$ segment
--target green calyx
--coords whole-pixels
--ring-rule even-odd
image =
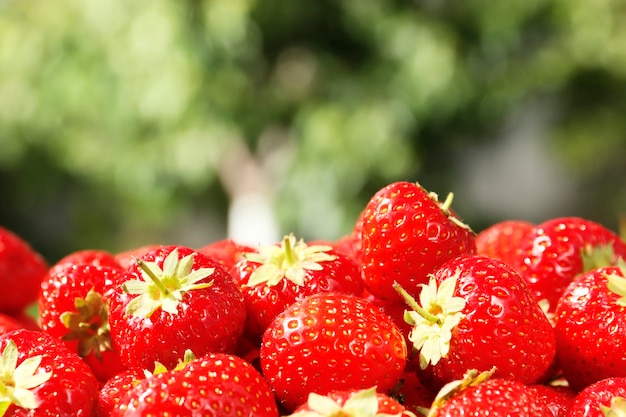
[[[125,314],[136,317],[148,318],[159,308],[171,314],[178,314],[178,306],[186,292],[210,287],[214,281],[201,282],[214,273],[214,268],[200,268],[193,271],[193,264],[194,252],[180,259],[178,249],[175,249],[165,258],[162,269],[158,264],[137,259],[138,264],[141,270],[141,279],[126,281],[121,287],[126,293],[138,295],[129,302]]]
[[[437,414],[437,410],[445,404],[450,399],[467,388],[478,385],[492,377],[496,370],[496,368],[494,367],[488,371],[479,372],[475,369],[471,369],[467,371],[462,379],[449,382],[440,389],[433,402],[429,412],[428,417],[431,417]]]
[[[610,291],[620,297],[616,302],[620,307],[626,307],[626,262],[622,258],[618,258],[617,265],[620,271],[620,274],[616,273],[608,274],[604,274],[607,279],[607,286]]]
[[[188,348],[184,353],[183,360],[179,359],[177,364],[172,370],[178,371],[182,369],[186,366],[191,362],[196,359],[195,354]],[[169,369],[164,365],[161,362],[155,361],[155,366],[153,371],[151,372],[148,370],[144,370],[144,375],[147,377],[155,375],[169,371]]]
[[[600,405],[600,409],[604,417],[626,417],[626,399],[622,397],[617,396],[612,398],[609,406],[608,407],[604,405]]]
[[[356,392],[342,405],[327,396],[323,396],[315,393],[310,393],[308,397],[307,404],[309,410],[293,413],[288,417],[399,417],[403,416],[408,417],[416,417],[413,413],[408,411],[392,415],[378,412],[378,400],[375,387],[362,390]]]
[[[452,337],[452,331],[464,317],[462,311],[466,304],[465,298],[454,296],[458,274],[445,278],[438,287],[435,277],[431,275],[428,284],[421,284],[420,304],[398,284],[394,283],[393,287],[403,298],[410,309],[405,311],[404,320],[413,327],[409,335],[409,339],[413,344],[413,349],[419,352],[420,366],[423,370],[429,365],[435,365],[448,354]]]
[[[0,357],[0,416],[4,416],[7,410],[12,404],[25,409],[35,409],[39,406],[39,401],[31,390],[40,386],[51,378],[53,372],[47,372],[40,367],[42,359],[41,355],[30,357],[17,364],[19,353],[16,344],[10,339]]]
[[[78,352],[81,357],[85,357],[92,352],[99,360],[103,351],[112,350],[112,346],[109,323],[108,319],[109,315],[109,307],[107,302],[102,298],[101,294],[91,289],[84,299],[79,297],[75,299],[76,312],[65,312],[61,314],[60,319],[68,331],[62,340],[73,341],[78,341]]]
[[[437,194],[433,192],[429,192],[428,194],[431,200],[438,204],[444,215],[457,226],[468,231],[472,231],[471,227],[467,224],[463,222],[457,217],[452,213],[451,208],[454,197],[454,195],[452,192],[448,193],[445,200],[441,203]]]
[[[261,264],[254,270],[245,286],[250,287],[262,284],[269,286],[277,285],[282,279],[287,279],[299,286],[304,285],[306,271],[318,271],[323,269],[322,263],[334,260],[336,256],[326,253],[333,248],[327,245],[308,245],[301,239],[297,241],[294,235],[285,235],[280,245],[259,246],[258,252],[250,253],[244,253],[243,256],[249,261]]]
[[[583,267],[583,272],[589,271],[603,267],[612,266],[616,264],[615,255],[613,244],[609,243],[608,244],[598,245],[597,246],[587,245],[581,250],[581,256]]]

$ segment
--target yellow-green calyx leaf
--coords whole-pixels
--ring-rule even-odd
[[[465,315],[461,313],[466,303],[464,298],[454,296],[458,274],[445,279],[438,287],[435,277],[431,276],[428,284],[421,284],[420,305],[405,291],[396,284],[394,284],[395,289],[401,294],[411,309],[405,311],[404,320],[413,327],[409,335],[409,340],[413,342],[413,346],[419,353],[421,369],[425,369],[429,365],[436,365],[440,359],[448,354],[453,330]]]
[[[403,413],[394,414],[378,413],[378,401],[375,387],[355,392],[342,406],[331,398],[314,393],[310,393],[307,401],[307,405],[310,410],[296,412],[290,415],[290,417],[392,417],[409,416],[416,417],[413,413],[406,411]]]
[[[429,416],[435,415],[440,407],[447,401],[462,391],[470,387],[475,386],[487,380],[495,373],[496,369],[494,366],[490,371],[479,372],[475,369],[471,369],[467,371],[462,379],[449,382],[442,387],[437,394],[432,404],[430,411]]]
[[[182,369],[186,366],[191,362],[196,359],[195,354],[188,348],[184,353],[183,359],[179,359],[177,365],[172,369],[177,371]],[[161,362],[155,361],[155,366],[152,372],[146,369],[145,368],[143,372],[146,377],[150,376],[155,375],[169,371],[169,369],[164,365]]]
[[[626,399],[622,397],[616,396],[611,399],[610,406],[608,407],[604,405],[600,405],[600,408],[604,417],[626,417]]]
[[[194,252],[180,259],[178,249],[173,249],[164,260],[162,269],[154,262],[146,262],[139,259],[137,261],[141,269],[141,280],[127,280],[122,287],[126,293],[139,295],[129,302],[125,314],[137,317],[148,318],[159,308],[171,314],[178,314],[178,304],[182,301],[185,292],[210,287],[214,281],[200,282],[213,274],[215,268],[200,268],[192,271]]]
[[[607,286],[610,291],[616,294],[620,297],[617,301],[618,306],[626,307],[626,278],[623,276],[626,272],[626,263],[621,257],[617,263],[622,275],[616,273],[610,274],[605,274],[608,281]]]
[[[65,312],[61,314],[60,319],[63,324],[68,329],[68,333],[62,338],[65,340],[78,340],[78,352],[81,357],[85,357],[92,352],[99,360],[101,357],[101,353],[108,350],[112,350],[112,344],[108,319],[109,311],[108,303],[103,299],[101,294],[91,289],[84,299],[79,297],[75,299],[76,312]]]
[[[27,409],[34,409],[38,407],[39,403],[35,395],[31,390],[39,386],[49,380],[52,376],[52,372],[47,372],[40,367],[42,356],[38,355],[25,359],[18,367],[18,350],[16,344],[10,339],[0,357],[0,416],[3,415],[11,404]]]
[[[284,277],[299,286],[304,285],[304,279],[307,270],[318,271],[323,269],[322,262],[331,261],[337,257],[327,253],[333,247],[325,245],[308,245],[301,239],[297,241],[294,235],[290,234],[284,237],[280,245],[259,246],[258,253],[247,253],[243,255],[247,260],[261,264],[252,273],[246,287],[252,287],[261,284],[272,286],[277,285]]]
[[[615,255],[614,248],[612,243],[611,243],[594,246],[588,244],[583,248],[581,250],[581,257],[583,265],[583,272],[589,271],[603,267],[615,265]]]

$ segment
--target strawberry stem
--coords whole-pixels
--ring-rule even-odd
[[[283,240],[283,243],[285,258],[287,265],[293,265],[294,263],[293,249],[291,244],[291,240],[289,236],[285,236]]]
[[[446,215],[450,215],[450,208],[452,204],[454,197],[453,193],[451,191],[447,196],[443,203],[440,206],[442,210]]]
[[[409,307],[416,312],[421,316],[430,322],[438,324],[442,324],[442,320],[438,317],[429,312],[420,306],[416,301],[401,285],[394,281],[393,287],[396,291],[404,300]]]
[[[145,263],[142,259],[136,259],[139,266],[148,276],[154,283],[161,292],[167,297],[171,296],[171,292],[155,274]]]

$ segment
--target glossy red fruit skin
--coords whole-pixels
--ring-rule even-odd
[[[528,386],[528,389],[541,401],[545,403],[547,407],[555,417],[566,417],[577,393],[568,386],[557,386],[536,384]]]
[[[241,260],[245,252],[252,252],[256,249],[251,246],[238,243],[231,239],[224,239],[212,242],[211,242],[197,249],[197,251],[215,259],[222,263],[229,272],[235,265],[235,264]]]
[[[549,311],[554,312],[556,305],[564,290],[575,277],[584,271],[581,251],[588,245],[595,247],[612,243],[615,254],[615,259],[620,256],[626,258],[626,245],[617,234],[602,225],[587,219],[576,217],[559,217],[550,219],[535,226],[525,239],[520,251],[520,256],[514,266],[527,281],[538,299],[546,299],[549,303]]]
[[[397,281],[406,291],[415,296],[419,285],[428,281],[427,275],[446,261],[459,255],[475,253],[474,233],[467,227],[463,227],[451,219],[457,217],[453,212],[445,213],[434,197],[418,184],[403,181],[389,184],[374,194],[364,209],[361,236],[361,258],[365,283],[370,293],[380,298],[394,300],[400,298],[391,285]]]
[[[32,303],[36,301],[41,281],[48,269],[48,265],[45,259],[26,242],[22,237],[7,229],[0,226],[0,286],[2,290],[2,297],[0,297],[0,312],[11,314],[20,312]]]
[[[4,350],[10,339],[16,344],[19,353],[18,364],[30,357],[41,355],[42,359],[40,365],[48,372],[52,372],[51,378],[33,390],[40,402],[38,408],[34,411],[11,405],[7,411],[7,416],[22,417],[96,417],[96,413],[99,384],[89,368],[78,355],[68,349],[63,342],[43,332],[21,329],[8,332],[0,336],[0,353]]]
[[[570,406],[568,413],[568,417],[604,417],[599,405],[610,406],[611,400],[615,397],[619,397],[626,398],[626,378],[622,377],[611,377],[596,382],[586,387],[576,395]]]
[[[483,382],[465,389],[447,401],[433,413],[428,415],[435,417],[459,417],[463,416],[482,417],[504,416],[527,417],[555,417],[544,402],[539,399],[533,392],[528,390],[527,386],[518,380],[498,378],[490,378]]]
[[[68,254],[56,262],[51,268],[54,268],[62,266],[66,264],[89,264],[99,266],[105,266],[118,269],[122,269],[122,267],[116,259],[114,254],[105,250],[99,249],[83,249]]]
[[[115,259],[118,264],[124,269],[128,268],[134,263],[136,258],[138,258],[147,253],[162,247],[162,245],[156,244],[149,244],[133,248],[120,252],[114,254]]]
[[[427,367],[423,382],[436,391],[445,383],[462,378],[468,369],[476,369],[481,372],[496,367],[495,377],[515,379],[525,384],[532,384],[539,380],[550,366],[555,355],[556,345],[553,328],[524,280],[510,266],[499,260],[477,255],[458,257],[447,262],[433,273],[438,283],[456,274],[457,278],[455,295],[465,299],[466,304],[461,313],[465,316],[453,330],[449,353],[435,365]]]
[[[260,351],[261,369],[281,405],[289,412],[304,403],[311,391],[324,395],[330,391],[364,389],[376,385],[379,392],[386,393],[396,385],[402,376],[407,357],[407,350],[403,335],[390,317],[368,301],[358,296],[331,292],[314,294],[297,301],[277,316],[264,333]]]
[[[41,283],[41,289],[38,300],[41,329],[47,333],[59,339],[65,339],[71,331],[62,323],[61,316],[64,312],[77,313],[75,302],[77,298],[85,299],[90,290],[97,292],[107,304],[114,291],[114,285],[118,283],[123,275],[120,267],[104,266],[108,262],[88,264],[75,264],[68,261],[54,265]],[[64,340],[69,349],[82,356],[100,381],[104,381],[125,368],[117,351],[112,348],[100,353],[98,358],[94,350],[85,354],[79,353],[79,345],[77,340]],[[90,336],[95,337],[107,325],[103,317],[93,317],[89,322],[95,326]],[[88,259],[82,256],[73,258],[77,262]],[[88,254],[90,259],[92,254]]]
[[[58,265],[52,268],[42,281],[38,301],[40,321],[43,330],[56,337],[61,338],[67,334],[68,329],[63,324],[60,318],[61,314],[68,311],[76,312],[75,299],[79,297],[84,299],[89,291],[93,290],[103,296],[105,300],[109,299],[115,290],[114,285],[120,281],[123,273],[122,269],[88,264],[74,264],[69,263]]]
[[[514,267],[520,255],[521,247],[524,240],[534,227],[534,223],[522,220],[510,219],[497,222],[477,233],[475,238],[476,250],[476,254],[498,259]]]
[[[110,313],[109,320],[114,344],[120,353],[123,362],[131,369],[153,369],[155,361],[159,361],[169,369],[173,368],[184,355],[185,350],[189,349],[198,357],[207,353],[220,352],[233,352],[243,331],[245,320],[245,306],[242,293],[232,277],[219,262],[187,247],[181,246],[164,246],[145,253],[140,259],[162,265],[164,260],[170,252],[177,248],[180,257],[195,253],[192,269],[205,268],[214,268],[214,273],[207,278],[207,282],[212,280],[213,284],[207,288],[189,291],[185,293],[178,307],[178,314],[174,315],[159,308],[148,318],[133,317],[126,314],[126,308],[131,299],[135,297],[124,292],[120,282],[110,300]],[[136,279],[140,276],[140,267],[135,263],[129,267],[123,280]]]
[[[250,287],[246,286],[252,274],[261,264],[242,259],[237,263],[231,271],[233,277],[242,289],[247,309],[246,330],[246,336],[253,341],[260,341],[264,331],[275,317],[295,301],[316,293],[325,292],[338,292],[357,295],[362,295],[364,287],[360,269],[356,263],[346,255],[329,249],[326,254],[334,256],[334,260],[322,262],[320,270],[305,270],[303,286],[284,278],[276,285],[270,286],[264,283]]]
[[[150,416],[182,416],[229,417],[252,416],[278,417],[278,409],[270,388],[260,373],[244,360],[230,354],[212,353],[194,360],[180,370],[174,370],[150,376],[142,380],[123,396],[118,405],[113,408],[110,417]]]
[[[10,315],[4,313],[0,313],[0,334],[3,334],[13,330],[16,330],[25,328],[25,325],[16,318]]]
[[[608,280],[605,274],[616,274],[623,277],[623,272],[617,267],[605,267],[583,273],[570,283],[557,305],[555,331],[557,346],[557,360],[566,379],[575,390],[580,390],[596,381],[610,377],[626,377],[626,356],[623,349],[626,344],[626,307],[616,304],[620,296],[610,291],[607,287]]]
[[[123,396],[142,380],[147,376],[143,373],[136,370],[127,369],[113,376],[103,383],[100,389],[98,399],[98,417],[108,417],[120,401]]]

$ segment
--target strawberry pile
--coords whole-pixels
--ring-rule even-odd
[[[477,233],[452,210],[452,194],[442,200],[415,182],[391,182],[372,196],[348,235],[336,241],[305,241],[289,233],[274,245],[253,247],[225,239],[197,247],[151,244],[120,253],[88,248],[71,253],[51,266],[21,237],[0,226],[0,381],[0,416],[79,416],[83,417],[178,416],[296,417],[455,416],[536,416],[545,417],[626,416],[626,244],[619,234],[593,221],[576,217],[552,218],[538,224],[510,218]]]

